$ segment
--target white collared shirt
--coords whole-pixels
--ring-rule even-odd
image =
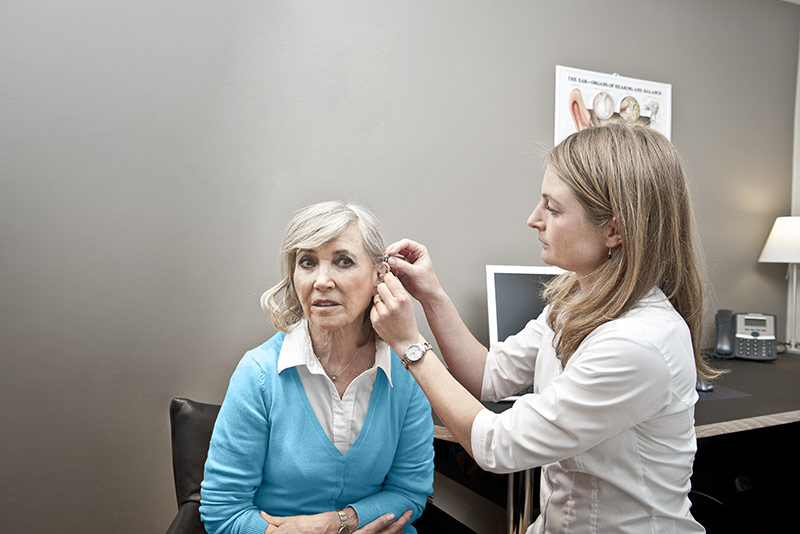
[[[391,355],[389,346],[382,340],[376,339],[375,364],[351,381],[341,399],[334,385],[314,353],[308,329],[307,319],[303,319],[286,334],[277,362],[279,373],[290,367],[296,367],[307,396],[321,426],[333,444],[344,454],[348,451],[355,441],[362,427],[365,418],[378,369],[382,370],[391,384]]]
[[[496,401],[533,383],[535,393],[522,396],[511,408],[499,415],[486,410],[479,413],[472,426],[471,443],[477,464],[492,472],[509,472],[542,465],[540,500],[541,514],[528,533],[580,532],[589,534],[622,533],[701,533],[705,530],[690,516],[688,495],[696,444],[694,417],[696,370],[688,327],[660,290],[654,290],[623,317],[604,324],[590,333],[563,368],[553,348],[553,333],[544,320],[549,307],[518,334],[492,346],[487,357],[482,386],[482,399]]]

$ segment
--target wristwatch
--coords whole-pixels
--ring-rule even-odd
[[[336,534],[349,534],[351,533],[348,522],[347,516],[344,510],[336,510],[340,521],[340,527]]]
[[[432,350],[432,345],[426,341],[422,343],[417,343],[411,344],[406,348],[404,353],[401,357],[401,361],[405,368],[411,363],[421,360],[424,355],[430,350]]]

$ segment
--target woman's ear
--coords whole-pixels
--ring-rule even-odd
[[[605,242],[605,246],[609,248],[616,248],[622,244],[622,239],[617,223],[616,218],[612,218],[610,222],[606,225],[605,232],[606,241]]]
[[[383,281],[384,276],[390,271],[390,265],[384,261],[377,265],[376,272],[375,284],[376,286]]]

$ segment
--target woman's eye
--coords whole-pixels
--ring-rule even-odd
[[[559,213],[548,204],[545,207],[545,209],[549,212],[554,215],[558,214]]]
[[[299,259],[298,264],[300,266],[306,268],[312,267],[314,264],[313,259],[306,257]]]
[[[347,267],[353,265],[354,263],[351,258],[345,256],[341,256],[337,261],[337,262],[340,266]]]

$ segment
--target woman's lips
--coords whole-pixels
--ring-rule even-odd
[[[319,307],[329,307],[338,306],[339,304],[340,303],[334,301],[328,300],[320,300],[313,302],[312,306]]]

